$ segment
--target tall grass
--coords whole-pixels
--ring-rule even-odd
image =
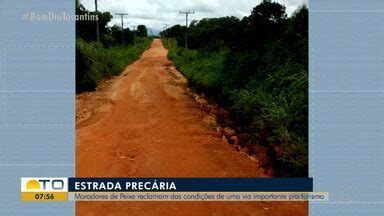
[[[212,53],[210,52],[202,52],[195,50],[189,50],[182,48],[180,48],[175,40],[170,41],[171,45],[167,47],[171,50],[169,50],[168,57],[173,60],[175,65],[188,79],[193,89],[199,92],[204,92],[209,94],[213,94],[221,88],[221,80],[220,71],[222,71],[225,58],[226,51],[221,51]]]
[[[265,60],[265,56],[259,56],[252,53],[231,53],[227,50],[206,52],[197,50],[187,50],[180,47],[174,41],[170,43],[165,43],[169,49],[169,57],[173,60],[175,65],[189,80],[192,88],[209,96],[230,109],[242,132],[246,132],[249,136],[248,145],[256,144],[268,146],[275,159],[275,169],[277,176],[307,176],[308,159],[307,155],[308,147],[307,131],[308,117],[307,105],[308,101],[307,88],[308,77],[305,66],[288,60],[283,64],[269,64],[270,60]]]
[[[123,70],[125,66],[133,62],[139,58],[141,53],[150,47],[151,39],[147,38],[136,38],[133,44],[124,46],[112,46],[105,48],[101,42],[91,42],[89,43],[80,38],[77,38],[76,45],[76,86],[76,91],[78,92],[95,90],[100,80],[116,75],[120,74]]]

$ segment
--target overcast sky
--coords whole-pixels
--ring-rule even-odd
[[[124,25],[130,27],[134,25],[144,24],[156,34],[161,30],[165,24],[171,25],[180,24],[185,25],[185,16],[179,14],[179,10],[183,10],[194,9],[196,13],[190,16],[190,21],[195,20],[199,20],[203,18],[213,17],[234,16],[241,18],[249,15],[253,7],[259,4],[263,0],[98,0],[98,8],[100,12],[108,11],[112,13],[113,19],[109,25],[121,25],[120,16],[116,16],[115,13],[128,13],[129,15],[124,17]],[[308,0],[273,0],[286,6],[286,10],[289,16],[290,15],[301,5],[308,4]],[[94,10],[94,0],[79,0],[88,10]]]

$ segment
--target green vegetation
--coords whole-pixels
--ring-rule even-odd
[[[98,12],[100,32],[100,41],[97,41],[96,34],[96,23],[93,21],[76,21],[76,92],[93,91],[101,80],[121,73],[126,65],[131,63],[139,58],[141,53],[149,47],[152,39],[147,37],[147,28],[143,25],[139,25],[137,31],[132,31],[127,27],[123,32],[119,26],[108,27],[107,25],[112,18],[109,12]],[[91,12],[87,10],[77,1],[76,4],[76,11],[77,15],[85,15],[83,14],[95,15],[95,12]]]
[[[133,62],[139,58],[140,54],[148,48],[151,42],[150,38],[139,38],[132,44],[124,46],[118,46],[107,48],[105,48],[101,42],[92,42],[88,43],[79,37],[76,42],[76,83],[78,92],[94,90],[101,79],[110,77],[115,75],[119,75],[123,70],[125,66]]]
[[[176,67],[181,70],[188,79],[191,84],[191,87],[197,91],[215,94],[220,87],[221,81],[220,73],[223,69],[223,65],[225,60],[225,51],[211,53],[207,52],[201,52],[197,50],[189,50],[181,48],[177,45],[175,41],[172,41],[172,45],[169,49],[169,58],[173,60]]]
[[[185,42],[184,32],[187,28],[176,25],[160,33],[170,38],[164,43],[169,49],[169,56],[178,68],[190,81],[191,87],[197,91],[204,93],[222,105],[231,109],[233,118],[240,127],[240,132],[249,134],[249,139],[245,145],[258,144],[268,146],[272,155],[275,159],[276,176],[308,176],[308,9],[304,6],[300,7],[292,16],[288,18],[283,5],[265,1],[253,9],[251,15],[240,20],[234,17],[204,19],[198,22],[192,22],[188,30],[189,34],[189,49],[182,48]]]

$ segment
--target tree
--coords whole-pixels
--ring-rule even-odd
[[[99,31],[101,38],[108,33],[109,27],[108,29],[107,23],[111,21],[112,17],[110,13],[108,12],[102,12],[104,13],[99,12],[96,14],[95,12],[91,12],[85,9],[85,7],[78,1],[76,1],[76,15],[83,15],[96,16],[97,14],[99,21]],[[84,20],[78,20],[80,21],[76,21],[76,36],[80,36],[81,37],[88,42],[96,40],[96,21]]]
[[[248,44],[251,45],[250,48],[255,47],[263,47],[267,43],[275,40],[281,37],[281,34],[284,32],[287,21],[287,16],[285,12],[285,6],[275,2],[271,2],[265,1],[257,6],[253,9],[251,15],[248,17],[244,18],[243,22],[245,30],[245,35],[247,38]]]
[[[261,21],[261,22],[270,23],[280,23],[284,21],[287,17],[287,16],[285,12],[285,6],[282,5],[276,2],[268,2],[266,1],[255,7],[252,12],[250,18],[251,22],[255,23]]]
[[[239,18],[234,17],[223,17],[219,18],[205,18],[198,22],[192,22],[190,28],[190,35],[189,44],[190,48],[197,48],[205,50],[217,50],[222,49],[226,47],[232,47],[235,41],[238,41],[239,35],[239,31],[241,31],[241,27]],[[206,41],[210,41],[210,43],[206,43]]]
[[[138,25],[137,28],[137,35],[140,37],[147,37],[147,29],[145,25]]]

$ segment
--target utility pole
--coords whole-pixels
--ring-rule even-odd
[[[117,16],[118,14],[121,18],[121,23],[122,37],[122,43],[124,46],[124,23],[123,16],[125,16],[129,14],[127,13],[116,13]]]
[[[164,24],[163,30],[164,32],[165,38],[169,37],[168,36],[168,24]]]
[[[131,25],[132,30],[134,37],[136,34],[136,27],[138,26],[134,25]]]
[[[185,40],[185,48],[188,49],[188,18],[189,14],[194,14],[195,12],[193,9],[192,11],[190,10],[186,11],[179,11],[180,14],[185,14],[186,16],[186,25]]]
[[[134,37],[136,34],[136,29],[137,25],[131,25],[132,30]]]
[[[99,23],[98,18],[96,21],[96,35],[97,41],[100,41],[99,25]],[[95,12],[97,16],[98,14],[98,4],[97,0],[95,0]]]
[[[167,48],[169,46],[168,31],[168,24],[164,24],[163,29],[163,37],[165,41]]]

